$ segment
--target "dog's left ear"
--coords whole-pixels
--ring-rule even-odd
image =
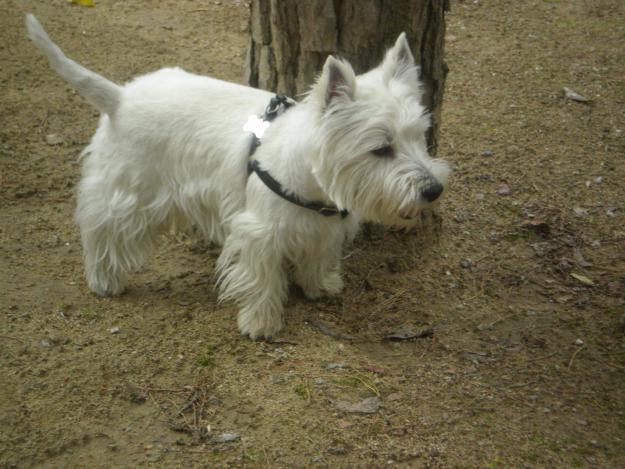
[[[355,74],[350,64],[344,60],[339,60],[332,56],[328,56],[323,68],[322,73],[317,82],[313,90],[319,102],[324,109],[333,104],[342,101],[354,101],[356,86],[356,79]]]
[[[404,81],[409,84],[416,87],[418,86],[418,68],[415,63],[415,60],[411,51],[405,32],[402,32],[397,39],[395,45],[387,51],[382,66],[385,81],[389,80],[392,78]]]

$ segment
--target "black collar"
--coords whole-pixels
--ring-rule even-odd
[[[345,218],[348,214],[347,210],[339,210],[336,206],[326,205],[320,202],[311,201],[309,202],[300,200],[296,195],[285,192],[281,184],[266,171],[260,168],[258,160],[250,159],[248,166],[248,174],[255,173],[266,186],[277,195],[290,202],[301,207],[313,210],[324,216],[331,216],[340,214],[341,218]],[[271,122],[279,115],[284,112],[295,103],[284,95],[276,95],[270,102],[265,111],[262,117],[263,121]],[[254,134],[250,150],[250,158],[257,148],[261,143],[261,139]]]

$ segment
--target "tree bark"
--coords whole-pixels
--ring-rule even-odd
[[[329,54],[334,54],[349,60],[357,74],[365,72],[379,64],[386,50],[393,45],[401,31],[406,33],[416,61],[421,68],[421,77],[424,87],[424,105],[431,111],[433,124],[428,137],[431,153],[435,154],[445,78],[448,70],[443,58],[445,26],[444,12],[449,10],[449,0],[251,0],[250,27],[251,34],[246,57],[245,80],[249,85],[296,97],[307,91]]]

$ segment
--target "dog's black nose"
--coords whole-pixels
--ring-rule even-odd
[[[443,187],[439,182],[434,182],[423,190],[422,194],[423,198],[429,202],[433,202],[440,196],[443,191]]]

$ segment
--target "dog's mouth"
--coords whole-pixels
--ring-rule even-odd
[[[408,221],[413,220],[418,217],[421,211],[421,209],[413,209],[415,210],[408,211],[404,211],[399,213],[399,217],[400,219]]]

